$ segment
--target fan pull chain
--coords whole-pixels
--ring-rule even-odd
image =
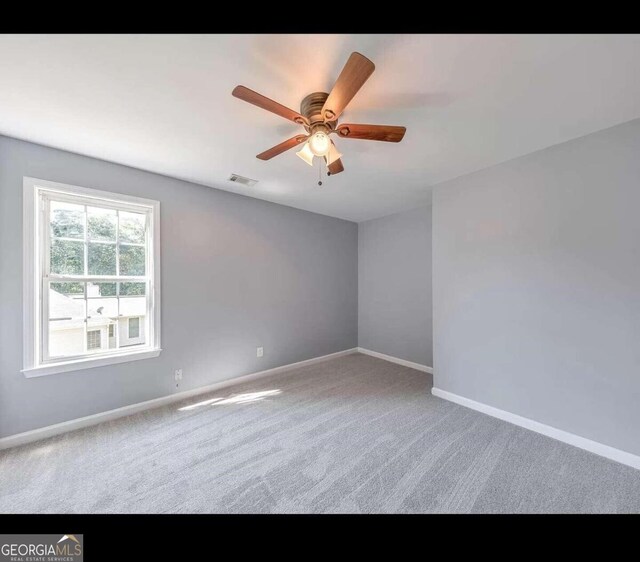
[[[319,172],[318,177],[318,186],[322,186],[321,176],[322,174],[322,165],[321,162],[318,168]]]

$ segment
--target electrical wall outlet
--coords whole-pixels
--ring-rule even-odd
[[[257,347],[257,357],[263,357],[264,350],[263,347]]]
[[[183,374],[182,369],[176,369],[175,372],[175,380],[177,381],[182,380]]]

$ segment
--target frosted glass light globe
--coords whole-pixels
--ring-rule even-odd
[[[308,142],[311,152],[316,156],[322,157],[327,154],[330,148],[330,140],[328,136],[325,132],[321,131],[316,131],[310,138]]]
[[[295,154],[311,166],[313,166],[314,155],[311,151],[309,147],[309,143],[305,142],[302,149]]]

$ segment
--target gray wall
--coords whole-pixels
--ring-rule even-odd
[[[350,348],[357,346],[357,224],[221,191],[5,137],[0,137],[0,437],[177,392],[172,371],[183,367],[182,391],[241,375]],[[24,175],[160,200],[161,204],[162,276],[162,353],[159,358],[29,379],[21,375],[22,358],[22,181]],[[256,358],[256,346],[264,345],[264,358]]]
[[[432,366],[431,245],[431,207],[423,207],[417,209],[365,222],[359,224],[358,281],[359,287],[358,340],[361,347],[428,366]]]
[[[433,193],[433,269],[435,386],[463,396],[635,454],[640,452],[640,119],[572,141],[439,185]]]

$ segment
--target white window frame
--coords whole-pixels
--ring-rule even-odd
[[[160,205],[158,201],[82,187],[29,177],[23,177],[23,316],[24,352],[22,373],[27,377],[34,377],[156,357],[161,353],[160,338]],[[39,255],[39,249],[44,247],[42,224],[48,229],[49,216],[36,216],[43,211],[40,204],[42,192],[52,192],[58,197],[80,197],[97,199],[96,205],[105,204],[130,211],[144,212],[148,216],[146,270],[150,272],[147,305],[148,330],[146,346],[134,349],[119,349],[94,356],[75,357],[63,360],[42,361],[42,337],[45,320],[42,315],[47,308],[47,292],[43,290],[43,261],[47,257]]]

